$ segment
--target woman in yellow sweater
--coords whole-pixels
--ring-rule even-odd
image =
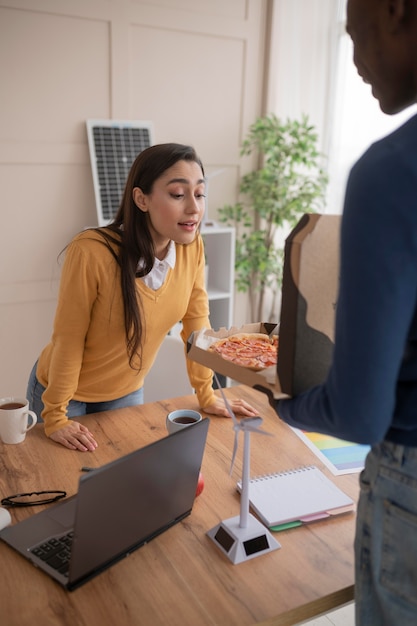
[[[129,173],[120,207],[112,223],[106,227],[87,230],[76,236],[68,246],[62,271],[58,301],[51,341],[42,352],[30,375],[28,393],[31,409],[44,419],[46,435],[68,448],[92,452],[98,445],[93,433],[73,418],[89,413],[143,403],[143,385],[164,337],[177,322],[182,321],[182,337],[185,342],[193,331],[209,326],[208,299],[204,284],[204,246],[199,230],[205,207],[205,181],[202,163],[192,147],[175,144],[161,144],[150,147],[139,154]],[[206,413],[228,417],[223,401],[214,394],[212,387],[212,371],[194,362],[187,361],[189,377],[200,405]],[[257,413],[244,401],[235,401],[231,407],[238,414],[251,417]]]

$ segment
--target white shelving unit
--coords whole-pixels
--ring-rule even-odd
[[[210,320],[212,328],[217,331],[220,327],[230,328],[233,322],[234,278],[235,246],[235,229],[231,227],[210,226],[206,224],[201,230],[205,246],[206,260],[208,268],[207,287],[210,310]]]

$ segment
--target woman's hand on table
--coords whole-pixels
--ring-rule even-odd
[[[87,427],[71,419],[66,426],[56,431],[49,435],[49,438],[65,447],[73,450],[88,451],[94,451],[98,445],[92,434]]]
[[[243,400],[227,400],[235,416],[240,417],[251,417],[258,416],[259,412],[254,409],[250,404]],[[206,413],[223,417],[231,417],[226,406],[224,402],[221,398],[216,398],[216,402],[201,409]]]

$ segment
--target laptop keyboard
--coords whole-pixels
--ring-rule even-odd
[[[59,537],[53,537],[46,541],[30,549],[30,552],[39,558],[61,574],[68,575],[73,535],[73,530]]]

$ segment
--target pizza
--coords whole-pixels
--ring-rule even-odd
[[[221,356],[225,360],[233,362],[237,365],[257,371],[262,370],[277,363],[278,345],[278,336],[274,335],[271,337],[265,334],[259,333],[238,333],[228,337],[218,340],[210,345],[209,351],[214,352]]]

